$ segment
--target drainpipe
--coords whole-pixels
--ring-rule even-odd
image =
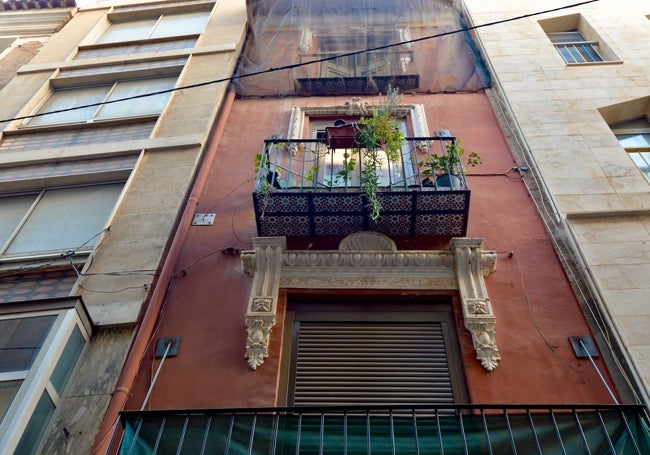
[[[107,452],[120,413],[128,399],[143,357],[155,328],[157,320],[167,292],[167,287],[161,284],[170,282],[177,262],[192,221],[199,197],[207,180],[220,141],[235,98],[235,92],[231,90],[226,95],[218,120],[210,137],[205,155],[200,167],[190,195],[187,201],[169,250],[165,258],[158,282],[158,285],[154,287],[150,300],[131,347],[94,442],[91,454],[103,454]]]

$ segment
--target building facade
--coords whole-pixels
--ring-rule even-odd
[[[496,453],[622,450],[629,454],[648,451],[648,432],[634,377],[611,361],[617,350],[599,342],[607,333],[591,319],[564,266],[529,176],[548,175],[515,143],[492,87],[501,87],[501,74],[480,31],[476,41],[463,28],[499,10],[467,3],[454,8],[447,2],[426,3],[370,1],[352,5],[338,1],[304,3],[247,1],[248,35],[234,80],[238,96],[222,115],[213,135],[216,142],[214,162],[201,168],[192,226],[174,238],[182,252],[164,263],[161,274],[170,273],[156,302],[144,316],[137,336],[143,342],[130,352],[115,390],[129,390],[129,399],[113,398],[96,441],[97,450],[122,453],[180,452],[267,453],[394,453],[395,448],[415,454],[418,448],[470,453],[488,446]],[[386,141],[364,142],[365,129],[386,110],[403,138],[395,154]],[[103,438],[119,419],[112,441]],[[484,66],[479,48],[490,58]],[[570,32],[549,27],[548,33]]]
[[[155,295],[163,258],[171,252],[171,234],[184,222],[181,216],[201,162],[209,155],[210,133],[227,95],[227,82],[213,82],[231,75],[244,38],[246,17],[243,1],[113,2],[77,9],[64,2],[3,2],[3,6],[29,5],[39,10],[32,15],[17,10],[1,14],[0,25],[6,28],[9,13],[25,19],[21,35],[53,32],[34,58],[11,61],[16,73],[2,88],[0,156],[0,320],[2,329],[0,453],[89,453],[111,398],[120,394],[115,389],[122,366],[135,336],[137,322]],[[65,13],[59,20],[60,30],[50,26],[52,3]],[[182,87],[200,85],[187,91]]]
[[[16,74],[17,69],[31,60],[51,34],[61,29],[72,16],[76,9],[76,3],[71,0],[66,2],[44,2],[37,7],[33,2],[21,1],[5,1],[0,4],[0,64],[2,68],[2,75],[0,79],[0,87],[4,87]]]
[[[549,225],[576,270],[585,270],[581,298],[589,312],[607,328],[601,344],[620,345],[616,361],[630,370],[630,376],[638,386],[639,401],[647,403],[649,390],[648,339],[644,334],[649,315],[646,302],[650,291],[648,287],[647,210],[649,206],[648,154],[648,99],[650,87],[649,52],[642,42],[650,27],[648,5],[638,0],[620,3],[594,2],[566,9],[563,2],[545,2],[544,9],[556,9],[548,13],[476,30],[496,83],[493,92],[497,105],[502,109],[522,150],[523,159],[537,169]],[[468,0],[463,2],[474,26],[534,12],[539,6],[533,2],[481,2]]]

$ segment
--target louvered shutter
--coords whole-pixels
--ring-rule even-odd
[[[299,321],[298,325],[297,342],[295,346],[294,405],[400,404],[431,403],[453,403],[454,399],[445,345],[444,332],[441,322],[325,322]]]

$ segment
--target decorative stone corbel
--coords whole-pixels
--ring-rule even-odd
[[[496,263],[496,254],[482,252],[482,239],[468,238],[455,238],[451,240],[450,246],[455,258],[455,264],[458,287],[461,299],[465,326],[471,333],[474,347],[477,354],[477,358],[488,371],[493,371],[500,359],[495,337],[495,329],[496,319],[492,309],[483,277],[494,271]]]
[[[282,237],[254,238],[254,262],[255,272],[245,319],[248,333],[245,356],[250,367],[255,370],[268,356],[268,349],[270,332],[275,323],[280,278],[282,255],[286,247],[286,239]],[[248,267],[252,265],[249,260]]]

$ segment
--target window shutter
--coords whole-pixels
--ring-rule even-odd
[[[295,352],[294,405],[402,404],[431,403],[453,403],[454,399],[445,343],[445,331],[444,322],[323,322],[299,321],[298,325],[297,344]]]

